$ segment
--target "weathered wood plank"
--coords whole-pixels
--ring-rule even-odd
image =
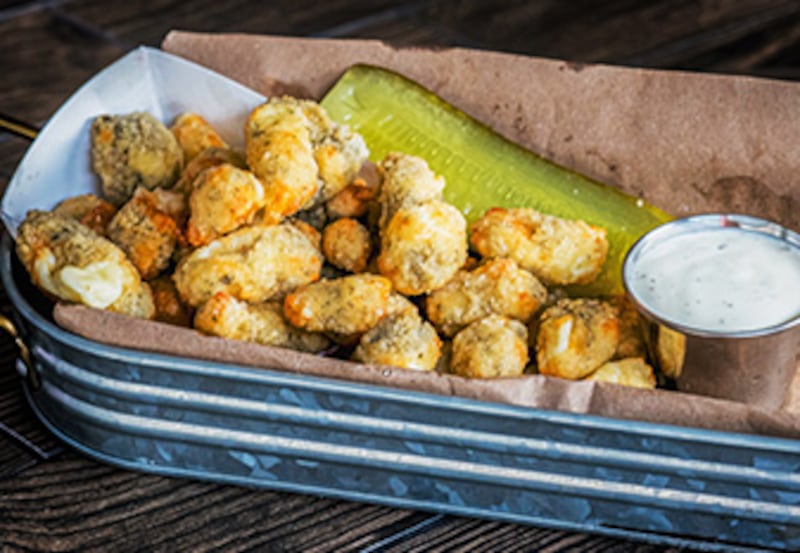
[[[19,446],[16,442],[6,435],[0,429],[0,479],[9,478],[21,471],[32,466],[41,460],[30,452]]]
[[[589,61],[610,61],[662,67],[678,67],[767,74],[800,78],[800,6],[785,0],[618,1],[608,3],[504,0],[494,1],[377,2],[300,0],[266,3],[158,0],[109,4],[99,0],[70,0],[51,2],[0,1],[0,64],[7,78],[0,79],[0,110],[40,125],[89,76],[136,44],[157,45],[168,29],[372,37],[400,45],[464,45]],[[173,550],[398,551],[676,551],[672,549],[614,539],[496,522],[489,522],[306,496],[160,477],[120,470],[68,452],[42,462],[34,451],[0,432],[0,541],[3,551],[80,550]],[[23,401],[12,365],[13,349],[7,339],[0,341],[0,421],[11,424],[43,451],[55,452],[59,445],[39,424]],[[0,187],[4,186],[28,144],[0,135]],[[0,303],[7,308],[7,299],[0,295]]]
[[[693,57],[701,53],[719,49],[747,35],[781,23],[788,17],[798,17],[800,5],[789,0],[702,0],[698,2],[686,0],[663,0],[644,2],[629,0],[601,3],[584,1],[572,2],[521,2],[510,0],[489,3],[465,0],[460,2],[438,3],[434,18],[493,48],[581,61],[616,62],[657,67],[682,67]]]
[[[102,31],[130,46],[141,44],[158,45],[169,30],[176,29],[216,32],[231,31],[256,33],[309,35],[373,13],[392,3],[386,0],[365,3],[352,0],[336,0],[324,2],[306,0],[263,3],[240,0],[221,2],[210,0],[201,0],[189,3],[172,0],[160,0],[152,2],[126,2],[112,10],[108,9],[107,3],[101,0],[68,0],[55,9],[57,13],[85,23],[88,28]]]
[[[0,131],[0,195],[4,191],[8,180],[10,179],[28,146],[28,142],[21,139],[4,134]],[[0,100],[0,106],[3,106],[2,100]]]
[[[134,473],[98,464],[70,452],[58,458],[23,471],[12,479],[0,480],[0,533],[7,547],[37,550],[99,550],[214,551],[273,550],[323,552],[370,550],[370,543],[387,543],[380,551],[581,551],[590,548],[601,550],[618,547],[617,551],[675,551],[654,546],[637,547],[624,541],[522,526],[453,517],[439,517],[434,525],[419,525],[432,515],[384,507],[293,494],[241,488]],[[402,531],[419,526],[420,530],[407,536]],[[397,532],[403,537],[395,542],[390,537]]]
[[[121,48],[99,38],[87,35],[55,18],[48,9],[42,8],[9,20],[0,21],[0,65],[5,73],[0,82],[0,110],[22,120],[37,124],[43,123],[63,102],[76,89],[100,68],[125,52]]]

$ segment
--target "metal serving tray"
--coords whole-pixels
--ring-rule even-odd
[[[38,386],[26,383],[26,393],[36,413],[57,436],[80,451],[111,464],[147,472],[322,495],[395,506],[540,525],[720,551],[748,551],[767,548],[800,551],[800,444],[796,441],[544,411],[347,382],[153,354],[103,345],[65,332],[48,319],[17,260],[7,233],[0,244],[2,282],[13,305],[20,332],[30,351]]]

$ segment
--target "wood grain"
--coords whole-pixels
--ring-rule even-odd
[[[505,0],[491,3],[463,1],[438,4],[437,18],[490,47],[525,53],[589,62],[594,61],[625,63],[655,67],[671,67],[690,68],[693,58],[705,52],[717,51],[748,35],[781,23],[789,17],[797,21],[800,5],[791,1],[757,0],[677,0],[639,2],[632,0],[602,3],[583,1],[565,3],[551,2],[523,2]]]
[[[240,0],[225,2],[210,0],[187,2],[168,0],[127,2],[110,11],[106,2],[99,0],[68,0],[54,9],[61,16],[85,23],[87,28],[108,34],[130,46],[138,44],[158,45],[169,30],[175,28],[214,32],[230,31],[289,35],[293,34],[306,35],[323,32],[325,29],[370,16],[391,5],[390,1],[359,2],[352,0],[335,0],[324,2],[305,0],[263,3]]]
[[[22,471],[12,479],[0,480],[0,543],[12,550],[113,551],[235,551],[254,550],[319,552],[350,551],[530,551],[611,550],[652,552],[676,550],[650,546],[633,547],[618,540],[501,523],[435,515],[328,499],[174,479],[123,471],[89,461],[72,452],[51,461]],[[370,549],[370,544],[384,545],[378,549]]]
[[[5,71],[0,83],[0,106],[3,112],[35,124],[42,124],[72,92],[99,69],[124,53],[123,49],[111,43],[84,33],[54,16],[50,9],[38,8],[11,19],[0,20],[0,66]]]
[[[39,125],[89,76],[137,44],[157,45],[169,29],[379,38],[400,46],[421,45],[488,48],[569,59],[800,78],[800,3],[786,0],[656,0],[576,1],[470,0],[418,2],[335,0],[285,0],[267,3],[237,0],[231,2],[162,0],[109,3],[101,0],[4,1],[0,1],[0,111]],[[465,551],[588,551],[649,552],[678,550],[624,540],[284,493],[162,477],[117,469],[67,450],[43,428],[26,405],[13,366],[14,348],[7,336],[0,336],[0,549],[4,551],[315,551]],[[0,190],[5,186],[28,143],[0,134]],[[8,299],[0,292],[0,310],[8,313]]]

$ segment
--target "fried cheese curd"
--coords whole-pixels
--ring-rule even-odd
[[[169,266],[177,244],[183,239],[180,229],[181,221],[184,216],[184,199],[182,195],[161,189],[149,190],[141,187],[136,190],[131,199],[122,206],[109,223],[107,230],[108,238],[123,250],[145,280],[155,278]]]
[[[435,369],[441,355],[441,342],[433,326],[421,317],[416,307],[402,296],[394,294],[390,301],[389,314],[363,335],[352,356],[353,360],[366,363],[387,365],[421,371],[431,371]]]
[[[661,371],[666,377],[675,379],[681,376],[686,354],[686,336],[680,332],[660,325],[658,331],[655,343],[655,357]]]
[[[94,194],[84,194],[65,199],[57,204],[52,211],[54,214],[74,219],[88,227],[101,236],[105,236],[108,224],[116,212],[116,208],[108,202]]]
[[[595,371],[585,378],[585,380],[605,382],[646,389],[654,389],[656,385],[656,380],[653,368],[641,357],[635,357],[606,362]]]
[[[251,169],[265,184],[268,209],[264,212],[265,222],[275,222],[302,209],[308,209],[333,197],[353,180],[369,153],[361,136],[345,127],[333,123],[318,103],[284,96],[279,98],[272,98],[251,112],[245,127],[246,159]]]
[[[377,201],[380,190],[381,177],[375,164],[365,162],[355,179],[342,190],[325,203],[325,208],[329,217],[335,219],[347,217],[354,218],[366,215],[370,206]]]
[[[339,341],[349,342],[355,336],[359,336],[373,327],[387,315],[392,288],[390,280],[377,275],[363,273],[330,280],[324,280],[304,286],[287,295],[284,302],[284,315],[295,326],[309,331],[329,333]]]
[[[264,214],[265,222],[273,223],[295,213],[314,197],[318,189],[318,169],[311,140],[311,123],[304,112],[300,101],[290,97],[272,98],[252,111],[245,124],[245,138],[246,160],[249,167],[264,184],[267,209]]]
[[[326,226],[322,234],[322,250],[328,262],[340,269],[354,273],[360,273],[366,269],[371,254],[371,236],[369,230],[355,219],[349,218],[341,218]]]
[[[179,177],[183,166],[183,152],[173,134],[159,121],[148,112],[135,112],[127,115],[102,115],[94,119],[91,128],[91,153],[93,170],[100,177],[104,198],[114,205],[119,206],[129,199],[137,187],[142,186],[148,189],[161,188],[168,189],[173,186]]]
[[[292,101],[298,104],[310,123],[310,135],[319,177],[319,191],[303,209],[307,209],[320,205],[337,194],[355,178],[370,153],[362,137],[357,133],[352,132],[348,126],[338,124],[332,121],[323,107],[317,102],[310,100],[300,100],[284,97],[282,101]]]
[[[294,218],[286,221],[302,232],[313,246],[322,253],[322,234],[314,226],[303,220]]]
[[[639,314],[635,307],[626,296],[621,295],[613,297],[609,300],[612,305],[617,308],[619,321],[620,333],[619,343],[616,351],[614,355],[614,359],[634,358],[639,357],[644,358],[647,352],[642,331],[642,322]]]
[[[18,250],[36,285],[62,299],[197,329],[210,335],[315,353],[330,348],[332,341],[355,347],[338,350],[357,361],[425,371],[443,371],[471,378],[522,376],[532,351],[541,374],[654,387],[653,369],[646,364],[636,311],[622,300],[556,299],[561,285],[590,283],[602,269],[608,249],[605,230],[579,221],[569,221],[527,209],[489,209],[469,230],[461,212],[443,200],[444,181],[422,158],[393,151],[377,164],[365,163],[369,152],[362,137],[332,120],[318,103],[281,96],[254,108],[244,125],[245,154],[231,150],[211,125],[198,114],[182,113],[169,130],[147,113],[97,117],[92,126],[92,163],[102,182],[105,200],[89,194],[62,201],[51,214],[32,212],[19,229]],[[466,256],[469,243],[475,258]],[[537,320],[536,313],[552,302]]]
[[[248,224],[252,223],[257,212],[264,207],[266,200],[263,185],[254,174],[226,162],[204,170],[194,182],[189,198],[190,215],[186,230],[186,237],[191,246],[202,246],[221,236]]]
[[[472,323],[456,334],[452,342],[450,365],[451,372],[460,376],[470,378],[516,377],[522,375],[528,361],[528,334],[525,325],[516,320],[507,318],[495,313]]]
[[[324,257],[301,231],[288,222],[279,225],[243,227],[194,250],[181,260],[176,269],[173,278],[182,300],[191,306],[196,307],[207,301],[218,292],[225,292],[239,300],[257,303],[279,298],[298,287],[318,280]]]
[[[515,261],[505,258],[494,258],[472,270],[460,270],[453,279],[442,287],[432,292],[426,299],[426,311],[429,319],[444,336],[451,337],[462,328],[475,321],[494,313],[527,323],[547,298],[547,290],[531,273],[519,268]]]
[[[175,286],[170,276],[164,275],[156,278],[148,282],[151,288],[155,307],[155,311],[154,320],[184,327],[191,327],[192,315],[192,310],[186,304],[182,302]]]
[[[443,178],[434,174],[422,158],[399,153],[390,153],[378,164],[382,179],[380,199],[381,213],[379,225],[380,243],[380,252],[377,258],[377,267],[380,273],[390,279],[398,292],[408,295],[416,295],[428,293],[446,284],[464,263],[467,257],[466,220],[461,212],[441,199],[445,183]]]
[[[467,257],[466,222],[463,215],[453,206],[441,200],[431,200],[426,202],[399,209],[388,222],[381,235],[381,248],[377,263],[380,273],[390,279],[396,290],[407,295],[416,295],[428,293],[446,284],[464,263]]]
[[[299,351],[315,353],[322,351],[330,346],[330,342],[324,335],[306,332],[291,325],[285,319],[281,302],[273,301],[253,304],[238,300],[224,292],[218,292],[199,308],[194,319],[194,327],[205,333],[231,339],[293,349]]]
[[[616,309],[604,300],[582,299],[563,299],[546,309],[539,318],[536,340],[536,357],[539,373],[546,375],[575,380],[587,376],[612,358],[617,349],[620,335],[618,319]]]
[[[207,169],[226,163],[234,166],[240,169],[246,169],[246,163],[244,157],[237,151],[224,148],[212,147],[204,150],[187,163],[181,174],[180,178],[171,190],[180,192],[187,196],[191,193],[194,184],[200,174]]]
[[[318,142],[315,141],[314,156],[318,166],[319,176],[321,186],[318,193],[312,201],[314,205],[331,199],[341,192],[355,179],[368,156],[369,152],[363,139],[359,134],[351,132],[348,127],[330,123]],[[317,104],[313,104],[318,109],[323,109]]]
[[[381,229],[385,228],[394,215],[400,208],[424,203],[430,200],[441,200],[445,182],[444,178],[433,173],[425,160],[419,157],[396,152],[391,152],[377,166],[381,181],[380,191],[381,217],[379,225]]]
[[[228,148],[227,144],[207,120],[195,113],[186,112],[178,115],[170,129],[178,142],[183,152],[184,160],[187,164],[203,151],[209,148]]]
[[[605,229],[581,221],[564,219],[540,213],[530,208],[517,208],[513,209],[491,208],[471,226],[471,244],[483,257],[508,257],[515,260],[522,268],[531,272],[546,284],[558,285],[585,284],[593,281],[601,271],[607,255],[608,245]]]
[[[76,220],[48,212],[34,210],[29,212],[19,227],[16,244],[19,257],[35,285],[59,299],[142,318],[153,318],[154,306],[151,291],[122,250],[105,238],[101,237]]]

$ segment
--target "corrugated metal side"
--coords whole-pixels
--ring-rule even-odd
[[[37,315],[18,293],[9,274],[9,250],[4,240],[3,279],[24,326],[43,385],[29,397],[44,420],[66,440],[103,460],[146,471],[337,496],[351,499],[598,532],[678,544],[704,542],[706,548],[729,551],[738,546],[800,550],[800,447],[793,441],[571,415],[234,366],[148,354],[104,346],[64,332]]]

